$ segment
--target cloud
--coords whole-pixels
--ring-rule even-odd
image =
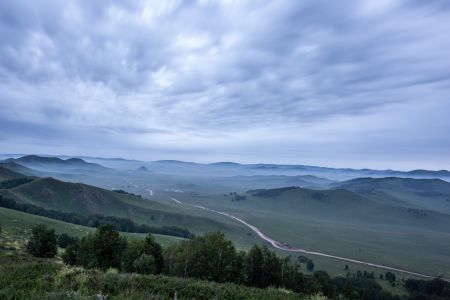
[[[333,160],[346,159],[342,163],[364,166],[365,159],[357,158],[359,153],[370,151],[374,161],[378,157],[394,165],[400,153],[422,145],[421,137],[425,137],[433,156],[420,155],[422,165],[434,167],[441,161],[450,169],[450,161],[444,156],[450,149],[441,141],[450,123],[441,113],[448,105],[450,63],[446,49],[450,48],[450,9],[446,1],[276,1],[69,1],[40,0],[32,2],[18,0],[0,2],[0,120],[5,129],[0,134],[0,142],[13,151],[26,152],[25,139],[31,145],[46,135],[41,132],[51,132],[53,144],[86,155],[85,144],[99,140],[98,155],[117,156],[111,149],[146,159],[145,153],[164,149],[189,158],[197,158],[196,153],[215,152],[219,161],[221,155],[242,161],[258,158],[268,161],[331,163],[325,157],[338,148],[342,156],[333,155]],[[421,103],[429,120],[440,119],[442,124],[433,128],[432,138],[409,122],[399,122],[394,129],[379,126],[394,116],[400,120],[413,120],[418,114],[407,108]],[[406,146],[392,146],[390,140],[401,139],[406,134],[410,139]],[[297,158],[293,153],[310,149],[305,157]],[[412,152],[408,164],[418,164],[417,157]],[[373,135],[379,143],[378,151],[373,152]],[[323,157],[308,158],[315,150]],[[403,108],[395,112],[389,111],[391,107]],[[311,129],[316,135],[303,134]],[[273,148],[278,154],[270,158]],[[21,130],[34,126],[35,130]],[[61,128],[55,132],[47,128]],[[365,133],[358,134],[353,127]]]

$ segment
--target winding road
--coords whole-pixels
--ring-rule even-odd
[[[435,278],[435,276],[420,273],[407,270],[369,262],[327,254],[322,252],[312,251],[300,248],[293,247],[283,243],[275,240],[262,232],[259,228],[235,216],[225,212],[219,211],[199,205],[192,204],[183,202],[179,200],[174,198],[169,198],[173,201],[181,205],[189,206],[208,211],[222,215],[232,219],[246,226],[256,233],[258,236],[269,243],[275,248],[286,251],[293,252],[302,253],[320,256],[334,259],[342,261],[355,263],[382,269],[403,273],[417,276],[429,279]],[[450,280],[445,278],[441,278],[444,280],[450,282]]]

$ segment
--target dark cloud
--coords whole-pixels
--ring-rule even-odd
[[[194,158],[196,153],[215,152],[221,161],[220,154],[242,161],[259,158],[264,160],[318,163],[330,161],[313,155],[312,149],[326,147],[334,160],[345,158],[345,163],[365,166],[358,154],[367,151],[393,165],[399,152],[407,152],[415,145],[420,148],[425,138],[433,155],[427,160],[422,156],[424,166],[436,166],[440,159],[450,169],[447,144],[442,142],[450,125],[442,110],[450,111],[449,96],[450,62],[447,51],[450,47],[450,8],[447,1],[311,1],[207,1],[70,1],[42,0],[32,1],[0,1],[0,123],[4,129],[0,134],[1,143],[13,151],[24,152],[24,140],[32,144],[50,134],[55,146],[60,142],[62,149],[85,153],[84,145],[100,139],[105,146],[97,152],[109,157],[112,148],[139,155],[155,149]],[[421,111],[425,114],[419,118],[442,121],[438,127],[426,123],[421,129],[412,126]],[[431,128],[436,131],[431,140],[426,131]],[[398,127],[391,130],[384,125],[389,122]],[[411,154],[410,163],[417,163],[417,157]],[[393,140],[401,141],[407,135],[408,141],[392,144]],[[373,152],[373,141],[380,146]]]

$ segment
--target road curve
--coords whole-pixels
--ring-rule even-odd
[[[255,226],[250,224],[243,220],[235,216],[228,213],[219,211],[199,205],[192,204],[183,202],[179,200],[174,198],[169,198],[173,201],[179,204],[193,207],[208,211],[222,215],[230,218],[248,227],[253,231],[261,238],[269,243],[275,248],[286,251],[293,252],[302,253],[320,256],[334,259],[342,261],[350,262],[359,264],[403,273],[417,276],[429,279],[435,278],[435,276],[428,275],[399,268],[391,267],[384,265],[348,258],[337,256],[315,251],[312,251],[300,248],[296,248],[275,240],[265,234]],[[449,279],[441,278],[446,281],[450,281]]]

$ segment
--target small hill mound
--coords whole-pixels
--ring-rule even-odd
[[[147,167],[143,166],[142,166],[138,168],[137,171],[142,172],[150,172],[150,171]]]

